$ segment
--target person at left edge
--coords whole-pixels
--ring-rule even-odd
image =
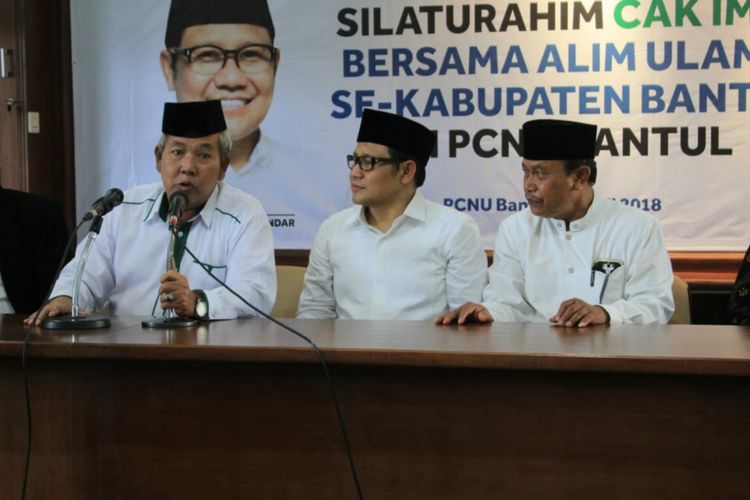
[[[276,287],[275,266],[272,237],[263,207],[257,199],[223,183],[231,146],[220,104],[217,100],[186,103],[165,103],[161,139],[155,149],[156,167],[161,176],[161,182],[129,189],[122,204],[105,217],[99,237],[95,241],[82,280],[79,299],[82,310],[97,310],[108,304],[112,315],[155,316],[172,307],[182,317],[196,317],[196,305],[199,300],[208,305],[207,318],[228,319],[255,314],[252,310],[214,281],[184,250],[185,245],[215,274],[249,302],[264,311],[270,311],[275,299]],[[53,300],[42,309],[39,318],[70,313],[74,273],[82,248],[80,244],[74,259],[65,267],[53,290]],[[178,191],[187,194],[189,202],[179,221],[175,252],[176,271],[165,272],[169,232],[166,220],[169,196]],[[33,315],[26,319],[27,324],[32,321]]]
[[[0,185],[0,314],[14,313],[27,314],[39,308],[46,297],[65,249],[68,232],[60,205],[34,194],[4,188]]]
[[[728,308],[728,318],[730,324],[745,325],[750,325],[750,246],[749,246],[744,257],[736,278],[729,301]]]

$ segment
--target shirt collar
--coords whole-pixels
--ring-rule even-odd
[[[152,197],[156,200],[152,205],[148,214],[144,219],[145,222],[156,218],[166,222],[167,201],[165,192],[163,187],[159,187]],[[219,181],[201,210],[193,219],[199,218],[210,228],[221,188],[223,181]]]
[[[423,223],[426,219],[426,201],[418,189],[403,213],[394,221],[394,225],[405,218],[410,218]],[[353,212],[346,222],[349,223],[353,223],[357,222],[366,226],[368,225],[366,218],[364,206],[359,206],[359,209]]]
[[[583,218],[573,222],[572,224],[577,224],[577,230],[582,230],[594,224],[598,217],[601,211],[602,207],[602,201],[601,197],[596,196],[596,193],[592,191],[592,195],[593,197],[592,202]]]
[[[223,187],[223,181],[218,181],[211,194],[201,210],[196,217],[204,222],[205,225],[210,228],[215,214],[218,201],[218,198]]]
[[[148,209],[149,210],[143,220],[146,221],[150,221],[154,219],[160,219],[160,213],[159,213],[163,197],[165,193],[163,186],[159,185],[152,193],[147,196],[148,200],[153,200],[150,205]]]
[[[426,221],[426,202],[424,198],[418,190],[417,190],[409,204],[407,206],[402,217],[408,217],[416,220],[422,222]]]
[[[602,201],[601,197],[597,197],[595,192],[593,192],[593,199],[586,213],[582,218],[572,221],[569,226],[570,233],[584,230],[588,227],[592,226],[597,220],[602,209]],[[552,220],[558,227],[562,227],[564,232],[565,225],[563,221],[552,219]]]

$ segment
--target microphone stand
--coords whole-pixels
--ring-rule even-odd
[[[110,321],[108,317],[102,316],[81,316],[79,306],[79,294],[83,271],[90,253],[94,241],[98,235],[103,221],[103,216],[97,215],[91,223],[85,244],[75,272],[73,290],[71,316],[66,316],[49,318],[45,318],[41,323],[41,327],[45,329],[71,330],[74,329],[91,329],[106,328],[110,326]]]
[[[195,319],[179,317],[173,308],[170,308],[165,311],[165,317],[148,319],[142,321],[142,327],[147,328],[180,328],[196,326],[199,322]],[[166,271],[176,270],[176,266],[174,258],[175,236],[175,225],[170,224],[169,229],[170,236],[167,254],[166,267]]]

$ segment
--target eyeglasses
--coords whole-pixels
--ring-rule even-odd
[[[263,44],[250,44],[235,50],[227,50],[211,45],[205,45],[188,48],[169,48],[170,53],[177,56],[184,56],[195,73],[208,76],[215,74],[225,67],[228,57],[233,58],[238,68],[246,74],[258,74],[264,72],[274,65],[277,48]]]
[[[390,164],[399,163],[403,160],[396,158],[383,158],[367,156],[347,155],[347,165],[350,170],[354,168],[355,165],[358,165],[362,171],[371,171],[376,166],[382,164]]]

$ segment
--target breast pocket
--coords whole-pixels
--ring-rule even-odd
[[[225,264],[216,262],[206,261],[199,262],[191,259],[191,288],[211,289],[219,285],[209,274],[209,272],[215,277],[222,281],[226,281],[227,271],[227,267]],[[193,285],[194,280],[198,283],[200,283],[200,286]]]
[[[612,303],[623,298],[624,294],[626,277],[626,268],[623,262],[619,260],[599,259],[594,262],[592,269],[592,275],[595,281],[594,288],[598,290],[597,303],[602,304],[607,304]]]

